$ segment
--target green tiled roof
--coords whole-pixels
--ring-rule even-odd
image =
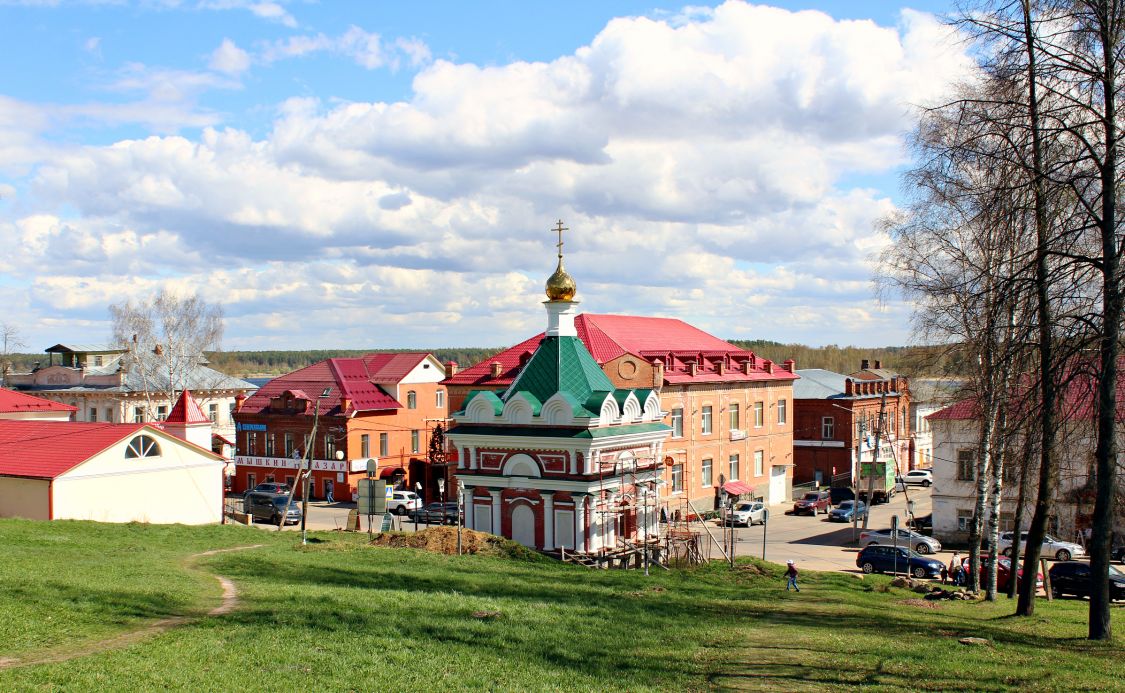
[[[616,389],[578,337],[545,337],[532,357],[503,396],[505,402],[514,393],[523,391],[531,394],[542,403],[558,392],[570,393],[578,402],[586,402],[594,391],[611,392]]]
[[[494,391],[487,390],[474,390],[469,392],[463,402],[461,412],[465,411],[470,403],[477,397],[484,397],[488,399],[493,409],[494,415],[498,416],[502,414],[503,410],[503,403]]]
[[[631,434],[672,430],[666,424],[656,422],[597,428],[592,429],[552,427],[479,425],[462,423],[451,429],[450,434],[467,435],[512,436],[557,438],[570,439],[599,439]]]

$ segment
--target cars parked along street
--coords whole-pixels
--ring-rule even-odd
[[[1003,591],[1008,588],[1011,577],[1011,558],[1002,555],[997,562],[997,590]],[[980,558],[980,582],[983,588],[988,579],[988,567],[989,553],[981,553]],[[970,573],[970,557],[966,556],[962,561],[962,569],[967,577]],[[1036,589],[1043,586],[1044,577],[1042,573],[1037,573]],[[1022,579],[1022,568],[1017,568],[1017,575]]]
[[[832,505],[831,494],[828,490],[822,491],[813,491],[805,493],[803,497],[795,501],[792,511],[794,515],[807,514],[814,516],[822,512],[827,514],[831,509]]]
[[[830,511],[828,519],[834,522],[852,522],[854,513],[860,520],[866,515],[868,510],[866,504],[861,501],[848,500],[840,503],[838,507]]]
[[[422,506],[422,502],[415,492],[409,491],[393,491],[391,497],[387,502],[387,511],[401,516],[418,509]]]
[[[285,524],[298,523],[302,520],[302,513],[300,505],[296,500],[289,504],[289,495],[253,491],[246,495],[244,502],[244,512],[251,516],[251,521],[265,520],[274,524],[281,524],[283,515]],[[290,505],[286,514],[286,504]]]
[[[1093,573],[1088,563],[1069,561],[1063,561],[1052,565],[1049,572],[1053,597],[1060,597],[1068,594],[1080,597],[1088,597],[1093,587]],[[1109,594],[1111,601],[1125,600],[1125,574],[1112,565],[1108,568]]]
[[[411,519],[417,519],[418,522],[430,524],[457,524],[459,517],[459,511],[457,502],[432,502],[421,508],[408,512]]]
[[[898,572],[907,573],[919,579],[940,577],[945,569],[943,562],[933,559],[927,558],[907,548],[878,545],[872,545],[862,549],[857,556],[856,564],[864,573],[887,572],[894,572],[897,566]]]
[[[925,487],[931,486],[933,482],[933,477],[931,469],[916,469],[909,471],[905,474],[898,477],[899,483],[907,485],[916,484]]]
[[[1075,557],[1085,556],[1085,549],[1077,543],[1062,541],[1050,535],[1045,535],[1041,548],[1041,553],[1044,557],[1051,558],[1061,561],[1068,561]],[[1002,555],[1011,556],[1014,533],[1010,531],[1000,534],[999,545]],[[1025,545],[1027,538],[1027,532],[1022,532],[1020,537],[1021,547]]]
[[[942,547],[940,542],[936,539],[907,529],[898,529],[897,543],[898,547],[906,547],[914,549],[918,554],[931,554],[941,551]],[[861,547],[872,545],[894,545],[895,541],[891,529],[865,531],[860,533],[859,543]]]
[[[269,482],[264,482],[256,485],[252,491],[257,492],[279,494],[284,494],[286,495],[290,493],[290,489],[288,485],[283,483]]]
[[[764,523],[766,518],[766,507],[763,503],[759,502],[744,501],[737,504],[726,516],[726,523],[738,526],[749,526]]]

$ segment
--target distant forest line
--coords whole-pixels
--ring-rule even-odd
[[[732,339],[731,343],[780,364],[789,359],[794,359],[798,368],[820,368],[846,374],[859,370],[862,359],[880,361],[883,367],[911,376],[932,376],[958,374],[962,370],[954,358],[932,347],[894,347],[868,348],[832,345],[817,347],[764,340],[742,340]],[[212,368],[236,377],[260,377],[281,375],[329,358],[358,356],[370,353],[403,351],[407,349],[326,349],[322,350],[259,350],[207,352]],[[462,370],[487,359],[507,347],[489,348],[442,348],[430,350],[441,362],[456,361]],[[37,361],[44,366],[47,362],[47,354],[9,354],[12,372],[29,372]]]

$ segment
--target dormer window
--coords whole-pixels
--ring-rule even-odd
[[[160,448],[156,440],[149,436],[145,435],[135,436],[129,443],[125,455],[126,459],[153,457],[157,457],[161,456]]]

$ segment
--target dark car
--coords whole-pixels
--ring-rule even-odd
[[[1111,559],[1125,564],[1125,543],[1112,549],[1111,554]]]
[[[1089,564],[1075,561],[1066,561],[1053,564],[1049,571],[1052,592],[1053,596],[1058,597],[1068,594],[1080,597],[1089,597],[1093,583],[1093,575]],[[1109,596],[1112,601],[1125,600],[1125,573],[1109,565]]]
[[[288,485],[283,483],[269,482],[263,482],[255,486],[252,492],[256,492],[278,494],[288,495],[290,493],[290,489]]]
[[[794,515],[807,514],[814,516],[822,512],[827,514],[832,506],[831,495],[829,491],[814,491],[805,493],[803,497],[795,502],[792,511]]]
[[[245,512],[251,517],[251,521],[263,520],[276,524],[281,524],[283,515],[285,524],[299,523],[303,517],[299,503],[295,501],[290,504],[288,495],[253,491],[247,494],[244,503]],[[288,504],[288,512],[285,511]]]
[[[857,556],[856,565],[865,573],[886,572],[895,572],[896,566],[899,573],[908,573],[917,578],[940,578],[945,568],[943,562],[928,558],[906,548],[881,545],[872,545],[861,550]]]
[[[926,514],[928,515],[915,517],[908,524],[916,531],[920,531],[929,529],[932,530],[932,514]]]
[[[855,496],[851,488],[845,487],[833,487],[829,490],[831,501],[831,505],[836,506],[847,500],[854,500]]]
[[[454,502],[432,502],[417,510],[410,511],[409,515],[411,519],[416,519],[418,522],[430,524],[457,524],[459,517],[458,503]]]

